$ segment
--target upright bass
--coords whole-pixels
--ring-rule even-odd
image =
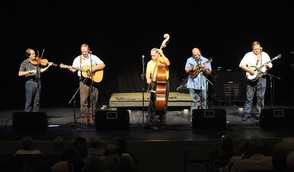
[[[158,61],[161,59],[157,59],[156,65],[157,67],[156,83],[156,87],[155,96],[156,97],[155,104],[155,110],[158,111],[164,111],[166,107],[167,103],[166,96],[167,92],[166,88],[166,84],[167,76],[166,77],[167,66],[164,64],[158,64]],[[169,34],[164,34],[164,38],[165,38],[160,47],[160,51],[161,50],[166,47],[166,45],[170,37]],[[163,57],[158,57],[161,58]]]

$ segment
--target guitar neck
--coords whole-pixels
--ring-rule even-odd
[[[62,68],[73,69],[78,70],[83,72],[84,70],[79,68],[68,65],[60,64],[61,69]]]

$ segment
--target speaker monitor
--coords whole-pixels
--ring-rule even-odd
[[[294,119],[294,109],[288,108],[272,108],[270,109],[263,109],[260,115],[259,124],[261,128],[269,128],[286,127],[293,127]]]
[[[100,110],[96,112],[95,117],[95,124],[96,130],[125,130],[129,129],[129,113],[131,113],[127,110]]]
[[[16,131],[46,131],[48,127],[48,123],[47,114],[44,112],[13,112],[12,117],[12,122],[13,130]]]
[[[224,109],[194,109],[192,115],[192,125],[193,129],[212,128],[226,128],[226,110]]]

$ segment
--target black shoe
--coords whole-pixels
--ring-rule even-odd
[[[250,119],[250,115],[246,114],[242,117],[242,121],[246,121]]]
[[[165,122],[161,122],[160,124],[159,122],[159,128],[164,128],[162,129],[167,128],[167,126]]]
[[[255,117],[255,120],[259,120],[260,119],[260,115],[257,114]]]
[[[155,130],[159,129],[159,127],[155,125],[145,125],[145,128],[148,129]]]

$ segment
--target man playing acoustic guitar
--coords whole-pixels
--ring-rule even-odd
[[[73,62],[72,66],[68,67],[70,71],[74,72],[78,71],[77,73],[80,78],[80,84],[79,82],[80,90],[80,108],[82,119],[82,123],[84,124],[88,124],[92,125],[93,123],[93,115],[95,114],[97,106],[98,100],[98,82],[102,81],[102,76],[98,76],[103,74],[103,70],[105,67],[105,65],[103,61],[95,55],[92,54],[88,45],[86,44],[82,44],[81,47],[81,52],[82,54],[76,57]]]
[[[246,71],[247,78],[246,95],[246,99],[244,107],[244,114],[242,118],[242,121],[250,120],[252,107],[253,105],[254,99],[255,93],[256,95],[256,109],[257,111],[255,117],[257,119],[259,119],[259,116],[264,106],[264,101],[266,89],[266,78],[265,74],[268,69],[272,68],[272,64],[269,56],[267,53],[262,51],[262,47],[258,41],[254,41],[252,44],[252,51],[249,52],[245,54],[241,61],[239,65],[239,67],[245,71]],[[255,70],[259,68],[260,66],[260,70]]]

